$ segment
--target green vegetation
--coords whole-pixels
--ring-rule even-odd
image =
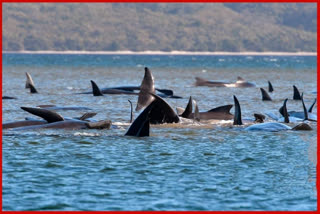
[[[177,4],[153,3],[126,4],[114,3],[92,3],[88,4],[80,3],[4,3],[2,19],[3,25],[3,51],[36,50],[54,50],[58,51],[71,50],[102,51],[128,50],[135,51],[170,51],[174,50],[187,51],[285,51],[290,52],[303,51],[316,52],[317,31],[317,10],[316,3],[225,3],[194,3]]]

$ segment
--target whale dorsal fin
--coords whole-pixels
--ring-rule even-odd
[[[245,81],[242,77],[238,76],[237,78],[237,82],[244,82]]]
[[[47,121],[49,123],[60,121],[63,121],[64,119],[61,115],[53,111],[51,111],[46,109],[38,108],[26,107],[22,107],[20,108],[32,114],[40,117]]]
[[[199,123],[200,119],[200,115],[198,106],[196,101],[194,99],[193,101],[195,106],[194,119],[193,117],[194,121],[198,121]]]
[[[207,112],[221,112],[230,113],[230,111],[233,106],[234,105],[223,105],[225,106],[220,106],[212,109]]]
[[[149,136],[150,124],[150,113],[157,101],[155,100],[147,106],[134,121],[129,128],[125,135],[128,136],[133,136],[140,137]]]
[[[301,96],[299,90],[298,89],[294,84],[293,87],[294,91],[293,98],[295,100],[301,100]]]
[[[236,96],[234,94],[234,101],[235,109],[234,120],[233,125],[243,125],[241,117],[241,110],[240,105]]]
[[[265,101],[272,101],[272,100],[268,93],[262,88],[260,88],[262,96],[262,100]]]
[[[190,96],[188,103],[184,111],[180,116],[184,118],[188,118],[192,112],[193,108],[192,103],[192,97]]]
[[[274,90],[273,87],[270,81],[268,81],[268,90],[271,94]]]
[[[93,117],[98,114],[94,112],[89,112],[84,114],[78,119],[81,120],[85,120]]]
[[[131,101],[129,99],[128,101],[130,104],[130,123],[134,122],[133,121],[133,106]]]
[[[29,84],[30,92],[31,93],[38,93],[38,92],[33,84]]]
[[[308,120],[308,114],[304,101],[303,96],[303,92],[301,95],[301,99],[303,107],[304,115],[304,120]]]
[[[153,124],[172,123],[176,123],[180,121],[179,117],[169,104],[163,99],[157,95],[150,93],[150,95],[154,97],[155,100],[153,109],[150,112],[150,123]]]
[[[149,105],[153,100],[154,98],[149,94],[151,93],[155,93],[154,80],[153,76],[150,70],[146,67],[145,68],[145,74],[140,87],[140,91],[139,93],[137,105],[135,110],[138,111],[144,107]]]
[[[96,83],[92,80],[91,81],[92,89],[94,97],[95,96],[103,96],[103,95]]]
[[[282,108],[280,108],[282,111],[282,113],[284,117],[284,121],[285,123],[289,123],[289,115],[287,111],[286,102],[287,104],[288,99],[285,99],[283,104]]]
[[[311,113],[314,106],[317,100],[316,97],[313,103],[310,107],[308,111],[310,113]]]
[[[26,81],[25,88],[30,88],[30,85],[34,85],[31,75],[27,72],[26,73],[26,77],[27,77]]]
[[[154,89],[168,96],[172,96],[173,94],[173,90],[167,89],[156,89],[158,88]]]

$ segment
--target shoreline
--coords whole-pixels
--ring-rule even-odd
[[[168,52],[160,51],[141,51],[137,52],[131,51],[2,51],[2,54],[85,54],[90,54],[95,55],[93,54],[102,55],[213,55],[220,56],[218,55],[240,56],[244,56],[248,55],[255,56],[317,56],[317,52],[199,52],[177,51],[172,51]]]

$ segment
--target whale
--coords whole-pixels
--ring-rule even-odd
[[[206,112],[198,112],[196,116],[195,113],[192,113],[192,97],[190,96],[187,106],[185,109],[185,111],[180,115],[178,116],[185,118],[192,119],[196,118],[200,120],[229,120],[233,119],[233,114],[230,113],[230,109],[234,106],[232,105],[226,105],[217,107],[210,110]]]
[[[55,110],[80,110],[78,111],[87,110],[92,110],[91,108],[79,106],[64,106],[48,105],[39,105],[36,107],[42,108],[40,109]]]
[[[265,101],[272,101],[272,100],[268,93],[262,88],[260,88],[260,89],[262,96],[262,100]]]
[[[7,129],[10,128],[14,131],[21,130],[26,130],[42,128],[59,128],[70,129],[91,128],[97,129],[106,128],[110,128],[111,124],[111,120],[104,120],[95,122],[87,121],[87,119],[97,114],[95,113],[85,113],[82,117],[78,118],[64,118],[59,114],[53,111],[45,109],[29,107],[21,107],[21,109],[30,113],[37,116],[41,117],[43,120],[32,119],[28,119],[24,121],[18,121],[6,123],[3,124],[3,129]]]
[[[2,96],[2,99],[18,99],[16,97],[6,96]]]
[[[219,81],[210,81],[199,77],[195,77],[196,81],[195,86],[199,86],[216,87],[229,87],[244,88],[251,87],[255,87],[257,86],[253,83],[246,81],[241,77],[240,78],[238,75],[237,80],[235,83]]]
[[[144,77],[140,86],[121,86],[115,87],[99,88],[97,84],[91,80],[92,89],[93,90],[89,92],[85,92],[75,93],[78,94],[92,94],[95,96],[103,96],[100,94],[120,94],[135,95],[139,95],[140,91],[146,90],[149,86],[154,88],[154,90],[148,90],[148,92],[156,93],[154,92],[156,91],[160,93],[156,94],[161,97],[166,98],[180,99],[184,97],[182,97],[174,94],[173,90],[169,89],[161,88],[155,88],[154,83],[154,79],[152,74],[149,68],[145,67],[145,73]]]

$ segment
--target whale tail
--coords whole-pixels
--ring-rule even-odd
[[[234,94],[234,101],[235,109],[234,120],[233,125],[243,125],[241,115],[241,110],[239,102],[236,96]]]
[[[22,109],[32,114],[40,117],[47,121],[49,123],[51,123],[59,121],[64,121],[64,118],[59,114],[53,111],[52,111],[45,109],[40,108],[24,107],[19,107]]]
[[[268,93],[262,88],[260,88],[262,96],[262,100],[265,101],[272,101],[272,100]]]
[[[144,107],[149,105],[154,99],[153,96],[150,95],[150,93],[155,93],[154,80],[154,78],[150,70],[146,67],[145,68],[145,74],[140,87],[140,91],[139,93],[137,105],[135,110],[138,111]]]
[[[308,111],[310,113],[312,113],[312,110],[317,100],[316,97],[313,103],[310,107]]]
[[[301,96],[299,91],[297,87],[294,85],[293,86],[294,94],[293,95],[293,99],[296,100],[301,100]]]
[[[274,90],[273,87],[270,81],[268,81],[268,90],[271,94]]]
[[[192,102],[192,97],[190,96],[188,103],[184,111],[180,116],[184,118],[188,118],[191,114],[193,109]]]
[[[93,96],[103,96],[103,95],[96,83],[92,80],[91,81],[92,88],[93,94]]]

